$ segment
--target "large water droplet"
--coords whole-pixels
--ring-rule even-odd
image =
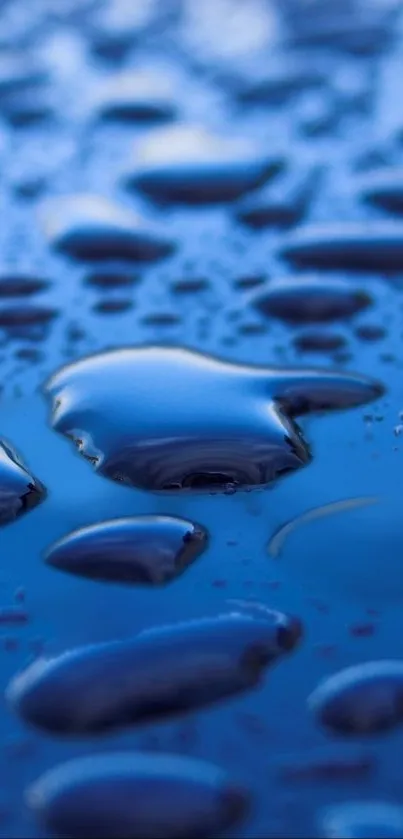
[[[92,461],[99,472],[109,478],[151,490],[226,490],[229,484],[235,488],[265,485],[286,472],[299,468],[309,461],[311,455],[292,417],[319,410],[338,409],[361,404],[378,396],[383,390],[376,382],[356,376],[310,369],[293,370],[239,366],[183,349],[147,347],[136,349],[118,350],[84,359],[63,369],[48,382],[46,389],[53,402],[52,424],[56,430],[76,440],[82,454]]]
[[[185,713],[254,687],[258,684],[265,668],[295,647],[301,636],[300,622],[284,614],[268,610],[264,615],[251,617],[236,612],[216,617],[147,630],[132,639],[78,648],[52,659],[38,659],[10,683],[7,693],[9,701],[27,722],[54,733],[75,734],[94,733]]]

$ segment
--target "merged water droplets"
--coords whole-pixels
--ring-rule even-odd
[[[174,127],[153,132],[137,151],[136,158],[137,165],[134,171],[126,176],[126,185],[140,190],[149,197],[157,201],[196,204],[221,203],[235,200],[247,192],[260,186],[282,166],[282,160],[275,156],[261,153],[250,141],[236,139],[226,139],[209,135],[205,130],[198,126],[179,125]]]
[[[359,736],[379,733],[395,727],[403,722],[403,661],[385,660],[372,662],[350,667],[325,680],[310,696],[309,705],[312,711],[321,723],[338,734]]]
[[[200,708],[258,685],[266,667],[294,649],[302,635],[299,621],[284,614],[267,610],[264,615],[249,615],[236,612],[144,631],[132,639],[78,648],[53,659],[38,659],[11,682],[7,692],[8,700],[27,722],[53,733],[66,734],[89,734],[160,719]]]
[[[148,347],[115,351],[90,357],[64,368],[47,383],[46,391],[53,403],[52,425],[56,430],[75,440],[82,454],[93,462],[98,471],[109,478],[150,490],[219,490],[266,485],[284,473],[300,468],[310,460],[310,452],[293,418],[310,412],[351,407],[371,400],[382,394],[382,387],[374,381],[355,375],[305,369],[295,370],[239,366],[183,349]]]
[[[0,444],[0,525],[8,524],[24,513],[34,508],[45,498],[46,490],[40,481],[32,476],[24,465],[19,457],[9,444],[1,439]]]
[[[326,280],[326,283],[316,279],[289,279],[282,281],[276,281],[269,284],[266,290],[253,298],[252,302],[263,314],[272,316],[292,324],[323,322],[346,318],[358,313],[368,307],[371,303],[371,297],[366,291],[355,288],[350,284],[341,280]]]
[[[143,516],[109,521],[83,528],[68,535],[58,542],[47,552],[46,559],[49,565],[64,571],[97,580],[130,584],[160,585],[168,583],[184,572],[189,565],[203,552],[207,544],[207,532],[201,527],[183,519],[166,516]]]
[[[53,835],[81,839],[118,837],[118,839],[200,839],[215,836],[237,824],[246,815],[249,804],[249,796],[243,788],[235,784],[225,772],[212,764],[167,754],[155,756],[150,754],[133,752],[123,752],[78,759],[56,768],[45,774],[28,790],[27,801],[42,826]]]
[[[173,250],[174,244],[154,224],[139,217],[133,212],[98,196],[77,194],[53,199],[45,205],[43,216],[49,241],[57,249],[76,259],[95,260],[116,259],[142,261],[153,261],[167,256]]]

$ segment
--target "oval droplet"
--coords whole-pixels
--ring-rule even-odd
[[[370,296],[366,291],[352,287],[349,283],[338,280],[323,281],[306,279],[285,280],[287,281],[277,281],[269,284],[266,290],[253,298],[253,305],[264,314],[281,319],[291,324],[325,322],[351,317],[368,307],[372,301]]]
[[[260,186],[282,166],[282,161],[275,157],[258,152],[255,145],[248,142],[234,139],[230,140],[211,136],[197,126],[179,125],[175,128],[156,130],[136,153],[137,168],[125,178],[128,187],[138,189],[156,201],[193,205],[233,201],[247,192]]]
[[[150,515],[106,521],[72,532],[52,546],[46,555],[46,562],[55,568],[95,580],[132,584],[161,585],[176,579],[207,547],[207,533],[202,527],[186,520],[167,516],[154,516]]]
[[[200,708],[258,685],[265,668],[295,647],[301,636],[301,625],[299,621],[284,614],[268,610],[264,615],[251,617],[237,612],[143,631],[136,638],[78,648],[52,659],[40,658],[12,680],[7,691],[7,697],[14,708],[27,722],[51,732],[62,734],[89,734],[160,719]]]
[[[76,259],[90,260],[121,259],[140,261],[153,261],[167,256],[172,252],[174,245],[154,224],[140,217],[131,211],[99,196],[79,194],[50,200],[43,213],[46,231],[51,244],[57,249]]]
[[[396,660],[381,660],[350,667],[325,680],[309,697],[309,707],[322,724],[339,734],[360,736],[374,734],[396,727],[403,722],[403,662]]]
[[[188,758],[166,754],[155,755],[136,752],[122,752],[80,758],[51,770],[41,777],[27,792],[27,801],[42,826],[53,835],[78,839],[107,839],[111,836],[121,839],[200,839],[218,834],[241,821],[248,811],[249,796],[243,788],[234,784],[225,772],[212,764]]]
[[[399,805],[387,802],[370,800],[344,803],[327,808],[322,815],[321,822],[323,833],[326,839],[375,839],[400,839],[403,834],[403,808]]]
[[[365,270],[371,272],[382,270],[400,271],[403,266],[403,225],[396,222],[370,222],[364,223],[341,223],[331,226],[308,226],[288,235],[280,249],[283,256],[297,265],[333,270],[338,269]]]

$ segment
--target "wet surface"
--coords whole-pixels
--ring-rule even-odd
[[[2,168],[0,298],[1,438],[21,452],[29,466],[22,468],[7,447],[3,453],[0,601],[1,748],[0,836],[31,839],[50,833],[26,804],[25,791],[46,772],[75,758],[101,755],[105,768],[115,752],[191,757],[222,769],[236,786],[250,794],[250,809],[222,835],[242,839],[401,835],[401,694],[397,674],[364,676],[366,664],[392,661],[401,668],[402,534],[401,530],[403,229],[401,217],[402,125],[400,87],[403,39],[401,3],[394,0],[255,0],[149,0],[138,5],[124,0],[5,0],[0,11],[0,159]],[[296,647],[245,690],[232,691],[237,677],[253,673],[239,664],[212,670],[208,701],[132,724],[126,721],[137,710],[122,668],[116,681],[91,683],[86,652],[82,668],[90,690],[86,718],[91,726],[103,695],[108,704],[115,689],[118,704],[108,708],[109,729],[76,736],[49,732],[50,720],[70,727],[74,702],[61,714],[76,670],[59,671],[65,651],[98,649],[114,643],[126,650],[148,630],[167,640],[164,702],[185,674],[175,646],[180,635],[194,680],[185,697],[200,701],[200,673],[212,660],[217,634],[200,646],[193,626],[235,610],[257,623],[259,640],[272,627],[267,609],[297,617],[305,630]],[[51,546],[80,529],[143,516],[170,517],[197,524],[209,534],[209,547],[167,585],[125,585],[57,569],[43,559]],[[56,687],[35,670],[35,698],[24,686],[25,712],[15,713],[4,697],[8,685],[44,660],[55,661]],[[341,309],[334,323],[317,322],[317,298],[302,295],[313,279],[333,312],[335,283],[354,308]],[[253,300],[270,298],[280,281],[299,322],[259,310]],[[353,665],[360,667],[351,684],[332,684],[313,714],[307,701],[315,690]],[[54,432],[43,388],[50,378],[56,384],[61,435]],[[166,828],[178,830],[177,786]],[[95,815],[86,793],[79,803],[79,820]],[[69,433],[96,464],[94,470],[63,435]],[[139,361],[147,346],[155,347],[155,366]],[[219,674],[228,693],[213,702]],[[118,836],[121,825],[114,810],[110,833]],[[27,717],[36,712],[46,724],[33,726]],[[184,348],[180,363],[172,365],[174,348]],[[358,291],[372,306],[356,307]],[[175,644],[166,627],[177,629]],[[61,704],[51,702],[57,687]],[[275,480],[286,466],[286,480]]]

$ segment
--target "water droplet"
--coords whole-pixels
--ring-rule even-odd
[[[384,168],[377,171],[370,172],[360,178],[358,188],[360,196],[366,201],[379,206],[388,211],[400,214],[403,213],[403,170],[398,168]]]
[[[383,339],[386,334],[386,330],[382,326],[375,324],[368,323],[364,323],[359,325],[355,330],[355,334],[358,339],[365,342],[375,342]]]
[[[3,51],[1,56],[0,65],[0,97],[2,98],[21,91],[28,90],[47,81],[48,75],[48,71],[46,67],[38,62],[33,60],[32,57],[22,52],[9,52]]]
[[[325,283],[318,280],[300,279],[277,281],[270,284],[265,291],[254,297],[252,301],[254,306],[260,310],[263,314],[278,318],[290,323],[326,322],[349,317],[360,312],[371,304],[371,296],[365,291],[352,287],[349,283],[339,280],[330,280]]]
[[[149,753],[122,752],[77,759],[47,772],[28,790],[27,801],[42,826],[53,835],[71,837],[75,839],[89,839],[94,836],[105,839],[111,836],[135,839],[195,839],[219,834],[242,820],[248,810],[249,796],[243,788],[234,784],[225,772],[214,765],[193,759],[166,754],[153,755]]]
[[[139,281],[139,276],[128,270],[109,268],[111,269],[104,268],[100,271],[94,271],[88,274],[85,278],[85,283],[95,288],[105,290],[131,286]]]
[[[43,485],[29,473],[18,456],[8,443],[3,440],[0,443],[0,525],[8,524],[19,516],[37,506],[45,497],[46,491]]]
[[[384,392],[378,383],[353,375],[306,369],[295,370],[239,366],[180,348],[145,347],[136,349],[119,350],[87,358],[64,368],[47,383],[46,390],[53,402],[52,424],[56,430],[80,442],[80,451],[93,462],[100,473],[112,479],[123,480],[132,485],[154,490],[224,490],[230,484],[239,488],[267,484],[284,473],[301,467],[310,460],[309,450],[293,418],[298,415],[324,410],[346,408],[367,402]]]
[[[78,194],[50,200],[45,207],[43,214],[47,234],[51,244],[57,249],[76,259],[92,260],[121,259],[140,261],[153,261],[167,256],[173,249],[173,244],[154,224],[131,211],[104,198],[96,196]]]
[[[374,755],[366,751],[341,746],[317,750],[309,753],[284,759],[280,764],[277,771],[280,779],[287,782],[327,783],[332,782],[348,782],[366,779],[374,773],[376,766],[376,759]]]
[[[17,327],[33,326],[46,324],[55,318],[58,314],[57,310],[47,307],[30,304],[18,305],[0,308],[0,327],[7,329]]]
[[[52,566],[64,571],[97,580],[130,584],[162,585],[173,580],[184,571],[205,550],[207,543],[207,533],[203,528],[183,519],[164,516],[145,516],[107,521],[74,531],[52,546],[46,556],[47,562]]]
[[[344,347],[346,343],[346,338],[342,335],[337,333],[321,331],[316,331],[310,330],[297,334],[293,339],[293,343],[296,349],[302,352],[310,352],[331,353]]]
[[[207,290],[209,288],[209,284],[208,280],[201,277],[193,277],[189,276],[174,281],[171,286],[173,291],[178,294],[197,293]]]
[[[48,119],[53,115],[54,109],[54,104],[47,88],[32,88],[15,92],[6,96],[2,95],[0,98],[0,114],[9,124],[16,128],[28,127],[35,123]]]
[[[173,90],[166,76],[154,74],[137,70],[137,73],[123,73],[109,79],[102,87],[96,109],[104,119],[133,122],[151,122],[172,119],[176,113],[176,106],[173,96]]]
[[[34,276],[14,275],[0,277],[0,298],[17,297],[21,297],[30,296],[46,290],[49,286],[49,281]]]
[[[235,288],[244,290],[255,288],[262,285],[266,282],[266,278],[264,275],[256,274],[246,274],[235,278],[233,283]]]
[[[265,68],[265,72],[251,78],[244,78],[237,83],[235,89],[236,99],[243,104],[277,106],[286,104],[298,94],[307,89],[322,86],[325,80],[324,68],[320,66],[320,62],[310,63],[303,59],[299,59],[294,55],[289,55],[286,60],[280,58],[269,69]]]
[[[297,265],[333,270],[343,269],[375,271],[380,270],[401,270],[403,266],[403,226],[396,222],[373,221],[365,223],[348,222],[335,225],[307,226],[287,236],[280,249],[283,256]]]
[[[113,299],[101,300],[96,302],[93,306],[93,311],[99,314],[118,314],[125,312],[133,307],[133,301],[126,298],[115,298]]]
[[[236,215],[239,220],[250,227],[258,229],[270,226],[291,226],[299,222],[306,212],[314,193],[319,187],[321,173],[318,168],[303,172],[299,166],[295,171],[291,172],[260,190],[249,195],[236,205]]]
[[[132,724],[139,724],[196,709],[257,686],[266,667],[294,648],[301,637],[301,625],[297,620],[280,613],[267,610],[264,615],[249,616],[235,612],[219,616],[145,630],[135,638],[78,648],[51,659],[40,658],[12,680],[7,691],[8,700],[27,722],[54,733],[76,734],[95,733]]]
[[[157,130],[146,139],[136,155],[137,167],[133,173],[126,176],[126,185],[140,190],[153,200],[192,204],[221,203],[235,200],[245,193],[260,186],[271,176],[277,172],[282,162],[270,156],[261,154],[250,141],[213,137],[198,126],[179,125],[174,128]]]
[[[173,310],[159,310],[154,312],[150,312],[142,317],[142,323],[147,326],[164,327],[174,326],[181,322],[180,314]]]
[[[359,801],[357,802],[349,802],[330,807],[323,812],[321,820],[321,828],[326,839],[372,839],[376,837],[380,839],[399,839],[403,834],[403,809],[400,805],[379,801]]]
[[[339,734],[360,736],[379,733],[395,727],[403,722],[403,662],[390,660],[367,662],[367,663],[350,667],[325,680],[310,696],[309,705],[311,710],[322,724]]]
[[[26,609],[20,606],[13,605],[13,606],[4,607],[0,607],[0,625],[22,625],[27,623],[29,619]]]

